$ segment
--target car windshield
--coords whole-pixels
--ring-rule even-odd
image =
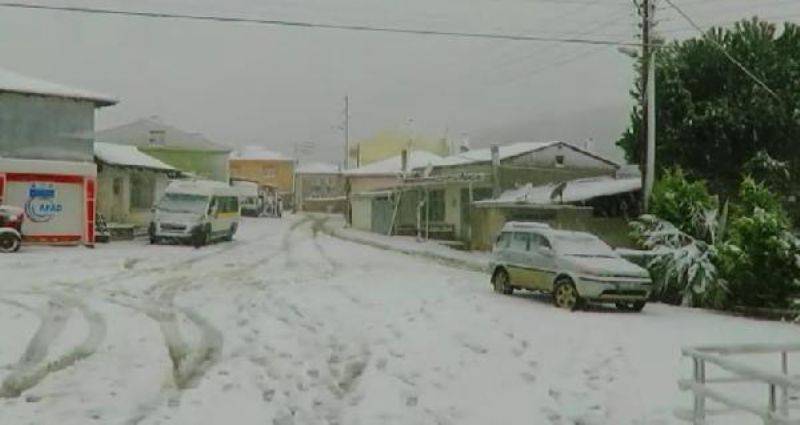
[[[590,235],[572,234],[559,234],[554,237],[557,252],[563,255],[587,257],[597,257],[614,258],[618,256],[611,247],[598,238]]]
[[[157,208],[162,211],[176,213],[184,213],[201,215],[205,213],[208,203],[208,197],[201,195],[186,194],[166,193],[159,203]]]

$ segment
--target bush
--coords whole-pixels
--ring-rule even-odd
[[[693,236],[697,235],[695,223],[698,217],[705,213],[705,211],[717,209],[717,200],[709,194],[704,181],[690,181],[679,167],[671,170],[667,170],[662,177],[654,186],[650,201],[650,213],[673,224],[680,230]]]
[[[787,215],[778,196],[771,191],[764,183],[758,183],[748,175],[742,182],[739,189],[736,212],[736,216],[741,217],[752,217],[756,210],[760,209],[769,214],[773,214],[785,225],[789,226],[789,220]]]
[[[773,158],[764,150],[759,150],[753,157],[744,164],[744,172],[757,181],[765,185],[772,191],[780,193],[784,193],[788,192],[791,176],[789,169],[789,163],[786,161],[780,161]]]
[[[660,217],[644,216],[632,223],[633,233],[642,246],[652,250],[657,256],[647,265],[655,281],[661,284],[661,298],[666,301],[679,301],[686,305],[725,309],[735,306],[782,308],[789,307],[794,296],[800,292],[800,241],[792,234],[789,219],[778,198],[766,185],[747,177],[741,182],[736,203],[731,204],[731,218],[728,217],[728,204],[717,210],[716,199],[707,194],[704,182],[689,182],[680,170],[669,173],[659,184],[660,189],[657,198],[654,191],[653,211]]]
[[[784,217],[778,212],[770,212],[756,206],[752,214],[736,218],[730,225],[730,248],[721,251],[717,263],[730,291],[731,302],[740,305],[752,307],[786,308],[790,306],[792,296],[796,294],[800,288],[800,267],[798,260],[800,245],[797,238],[791,233]]]
[[[644,215],[632,223],[635,234],[645,248],[652,250],[655,256],[647,265],[654,280],[658,285],[658,295],[661,300],[673,304],[700,306],[704,304],[705,294],[711,291],[715,291],[714,287],[719,281],[715,260],[718,251],[715,246],[681,231],[669,222],[650,215]]]

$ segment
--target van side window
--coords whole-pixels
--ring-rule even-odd
[[[529,233],[514,233],[511,244],[510,249],[517,251],[528,251],[530,244]]]

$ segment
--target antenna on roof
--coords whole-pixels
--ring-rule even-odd
[[[470,143],[470,139],[468,135],[464,133],[464,138],[463,136],[462,142],[459,148],[459,153],[463,153],[468,151],[471,150]]]

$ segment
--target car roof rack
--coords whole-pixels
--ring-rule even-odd
[[[519,230],[532,229],[549,229],[551,228],[547,223],[531,221],[511,221],[504,224],[504,229],[515,229]]]

